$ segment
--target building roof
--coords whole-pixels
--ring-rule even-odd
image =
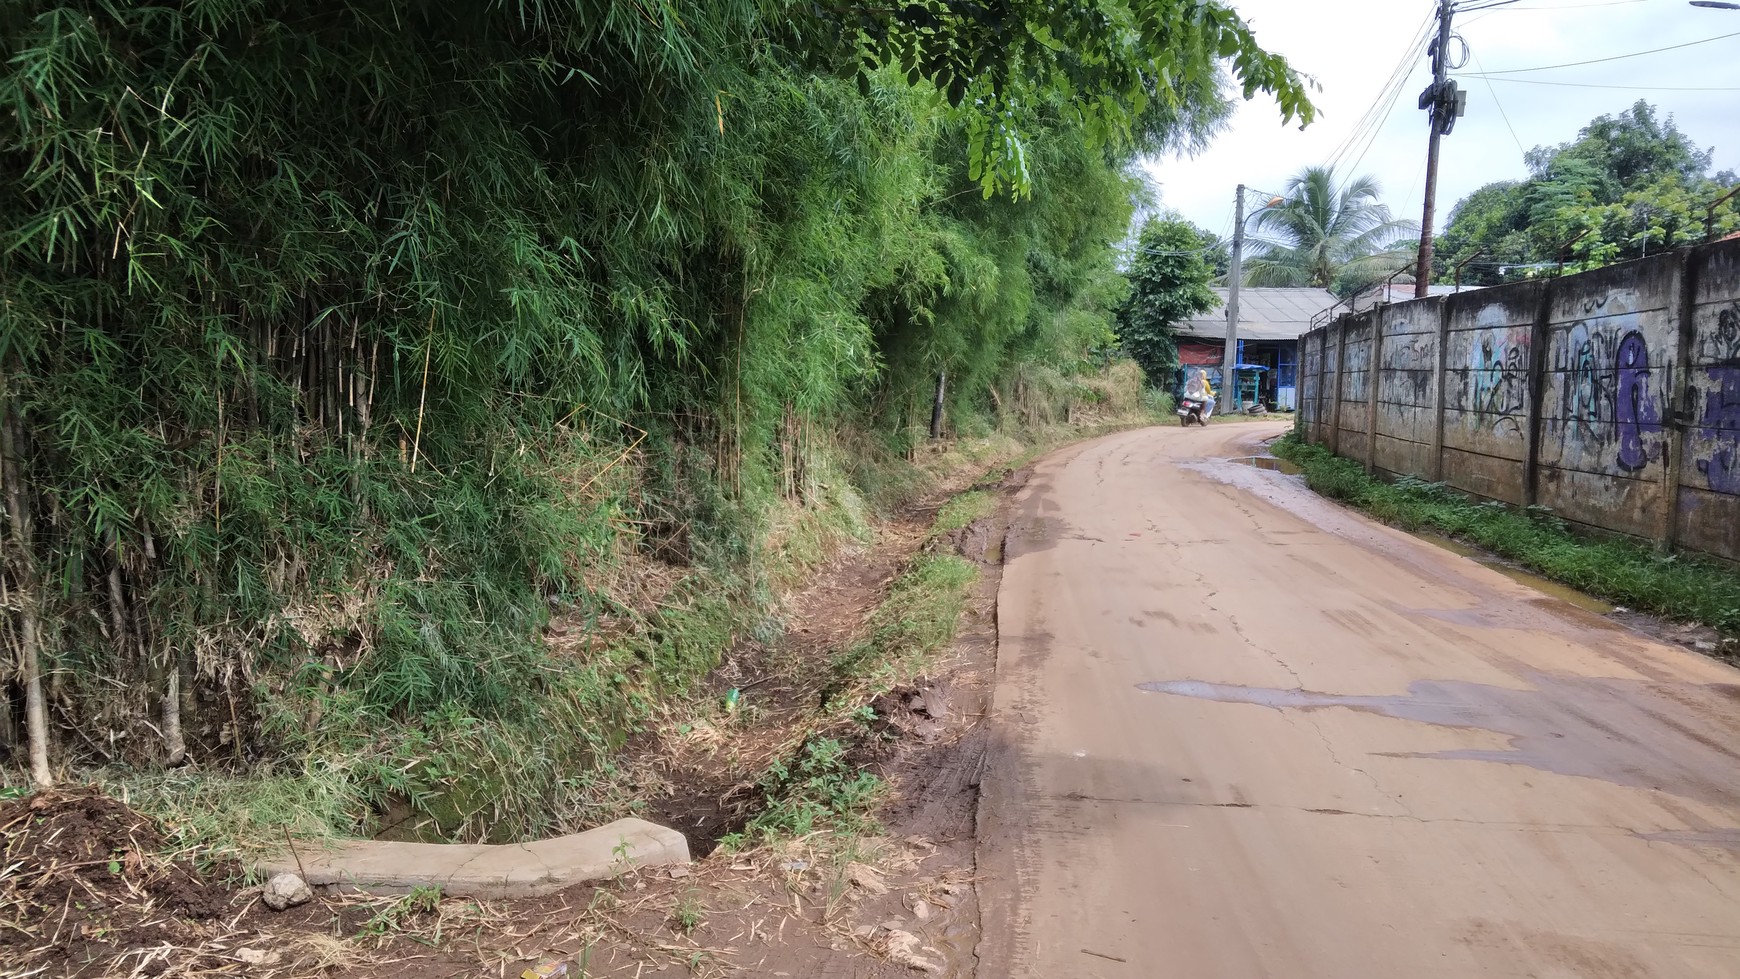
[[[1311,330],[1311,319],[1338,302],[1336,297],[1327,290],[1315,288],[1245,287],[1240,288],[1239,339],[1244,340],[1294,340]],[[1218,286],[1214,291],[1220,300],[1215,309],[1178,325],[1178,335],[1224,340],[1227,326],[1225,303],[1228,289]]]
[[[1361,312],[1383,303],[1396,303],[1410,301],[1415,298],[1415,283],[1398,281],[1394,283],[1375,285],[1357,295],[1353,301],[1354,310]],[[1435,285],[1428,286],[1428,296],[1443,296],[1452,295],[1462,291],[1473,291],[1483,287],[1474,285]]]

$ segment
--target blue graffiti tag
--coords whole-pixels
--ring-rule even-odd
[[[1616,352],[1617,395],[1615,416],[1619,446],[1616,463],[1627,471],[1640,471],[1650,463],[1650,455],[1644,437],[1661,432],[1661,417],[1659,405],[1650,390],[1650,370],[1648,349],[1642,334],[1632,330],[1621,339]]]

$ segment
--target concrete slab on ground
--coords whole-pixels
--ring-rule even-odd
[[[377,894],[406,894],[415,888],[436,886],[449,896],[491,899],[544,896],[587,881],[604,879],[633,868],[688,864],[690,857],[686,840],[680,832],[643,820],[628,818],[580,833],[524,844],[488,845],[437,844],[378,841],[349,841],[328,849],[304,850],[275,856],[255,866],[257,874],[296,873],[314,887],[349,888]]]

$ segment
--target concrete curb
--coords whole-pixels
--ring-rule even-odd
[[[264,878],[279,873],[299,874],[312,887],[354,889],[377,894],[404,894],[418,887],[439,887],[446,895],[490,899],[544,896],[580,883],[611,877],[634,867],[686,865],[690,858],[685,837],[677,831],[630,817],[581,833],[525,844],[493,845],[456,845],[353,840],[328,849],[276,855],[257,864],[253,870]]]

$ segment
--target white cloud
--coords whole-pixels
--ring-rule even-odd
[[[1151,160],[1147,166],[1165,206],[1214,231],[1230,231],[1235,184],[1278,192],[1299,168],[1330,161],[1379,94],[1406,47],[1435,9],[1434,0],[1344,0],[1311,4],[1291,0],[1235,0],[1263,43],[1318,79],[1320,117],[1305,132],[1282,124],[1274,102],[1262,96],[1240,106],[1228,130],[1197,158]],[[1717,169],[1740,169],[1740,91],[1641,91],[1639,87],[1740,87],[1740,36],[1637,58],[1514,76],[1523,79],[1620,88],[1564,87],[1462,78],[1469,93],[1468,112],[1444,143],[1438,199],[1439,228],[1458,199],[1487,182],[1525,176],[1521,150],[1569,140],[1595,116],[1620,112],[1641,98],[1650,101],[1701,146],[1715,146]],[[1465,70],[1497,71],[1596,59],[1740,31],[1740,12],[1695,8],[1680,0],[1522,0],[1510,7],[1460,14],[1454,24],[1473,52]],[[1415,103],[1431,74],[1423,58],[1414,63],[1392,110],[1367,149],[1360,143],[1344,154],[1339,171],[1373,174],[1397,217],[1418,220],[1423,199],[1427,120]]]

